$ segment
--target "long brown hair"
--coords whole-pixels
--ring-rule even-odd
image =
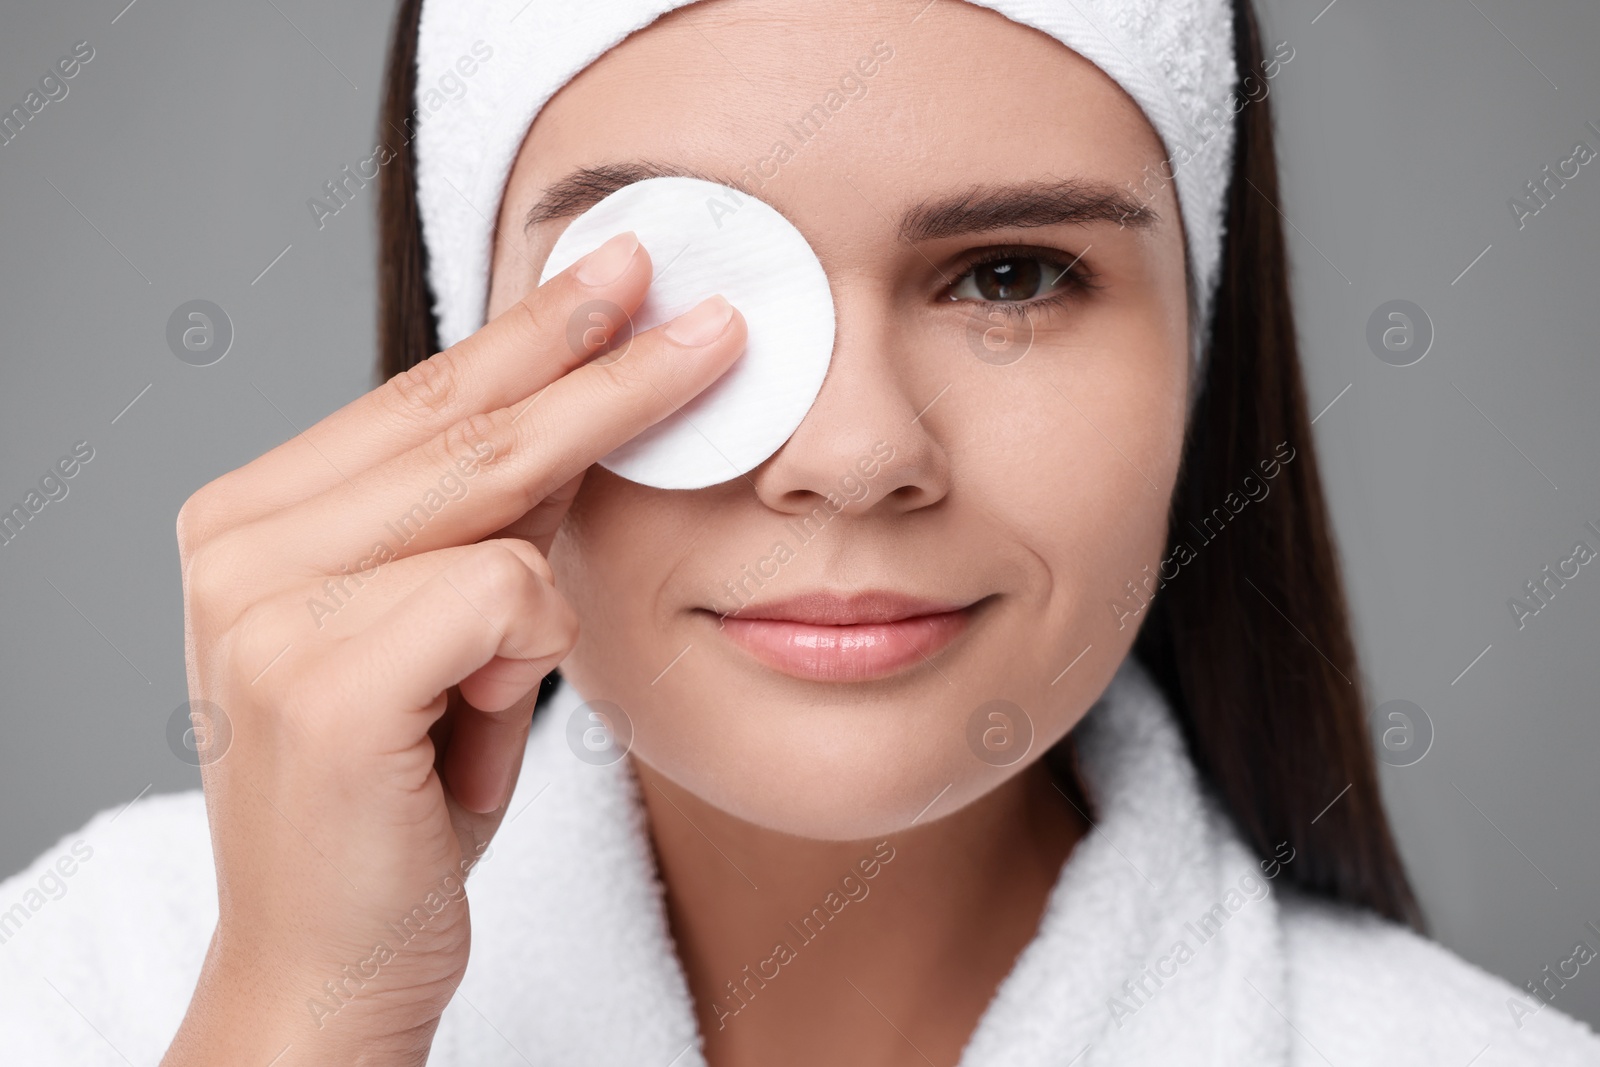
[[[1365,700],[1306,407],[1288,281],[1271,108],[1267,97],[1253,98],[1241,80],[1263,69],[1259,28],[1251,0],[1235,0],[1234,33],[1240,96],[1253,99],[1236,114],[1235,161],[1226,207],[1226,237],[1204,376],[1193,410],[1170,514],[1169,545],[1190,539],[1204,527],[1208,543],[1152,601],[1134,649],[1170,699],[1197,765],[1252,847],[1265,858],[1287,841],[1297,854],[1282,872],[1299,887],[1419,927],[1423,921],[1384,814],[1366,723]],[[389,56],[380,133],[396,154],[380,177],[380,370],[385,380],[429,357],[438,349],[416,198],[415,161],[410,138],[420,0],[401,0]],[[1216,509],[1263,460],[1282,459],[1284,443],[1292,454],[1246,521],[1230,524],[1210,539]],[[552,671],[537,697],[542,706],[559,679]]]

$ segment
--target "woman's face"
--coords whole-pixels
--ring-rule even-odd
[[[1188,361],[1183,238],[1174,188],[1145,181],[1164,158],[1159,139],[1138,108],[1101,70],[1045,35],[970,4],[709,1],[678,10],[613,49],[564,87],[537,117],[515,163],[499,219],[488,312],[492,318],[530,290],[567,217],[523,227],[529,209],[575,169],[638,164],[689,171],[737,186],[773,205],[805,235],[826,270],[838,316],[832,365],[813,407],[786,445],[746,476],[693,492],[651,489],[591,467],[549,557],[580,619],[581,639],[561,670],[588,700],[611,700],[632,720],[634,758],[704,801],[758,825],[817,839],[863,839],[946,814],[998,787],[1066,733],[1099,695],[1131,646],[1161,555],[1185,420]],[[905,654],[850,678],[774,666],[734,638],[736,620],[778,600],[818,591],[846,596],[882,590],[970,608],[887,640]]]

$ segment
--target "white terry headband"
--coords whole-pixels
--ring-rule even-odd
[[[616,44],[662,15],[696,0],[423,0],[417,52],[418,112],[423,118],[416,130],[417,195],[440,345],[448,348],[485,324],[494,223],[511,169],[528,129],[545,103],[566,83]],[[960,0],[990,9],[1053,37],[1106,72],[1141,108],[1163,142],[1168,156],[1157,172],[1142,175],[1135,195],[1147,203],[1164,181],[1175,181],[1187,245],[1192,349],[1196,366],[1205,347],[1222,246],[1225,198],[1232,167],[1234,134],[1229,101],[1235,86],[1231,0]]]

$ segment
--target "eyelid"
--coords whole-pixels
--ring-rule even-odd
[[[1056,247],[1006,243],[975,248],[957,257],[957,265],[952,269],[958,278],[975,267],[990,262],[1011,258],[1032,258],[1055,263],[1062,267],[1071,266],[1075,275],[1086,280],[1094,280],[1098,275],[1087,263],[1087,254],[1092,245],[1077,253]]]

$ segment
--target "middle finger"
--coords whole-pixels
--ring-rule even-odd
[[[363,471],[414,448],[471,415],[517,404],[589,359],[642,302],[652,278],[651,258],[631,231],[617,235],[507,309],[472,335],[369,391],[296,436],[221,479],[230,489],[216,525],[227,528],[255,520],[357,477]],[[607,309],[598,319],[586,315],[574,330],[574,315],[592,303]]]
[[[527,514],[547,496],[632,437],[675,412],[727,370],[744,349],[747,332],[742,316],[726,304],[720,332],[709,338],[683,337],[677,331],[700,314],[719,310],[717,301],[708,301],[676,319],[635,337],[627,360],[581,366],[545,387],[532,402],[472,415],[420,445],[302,503],[261,518],[239,536],[315,573],[337,574],[382,542],[393,558],[481,540]]]

